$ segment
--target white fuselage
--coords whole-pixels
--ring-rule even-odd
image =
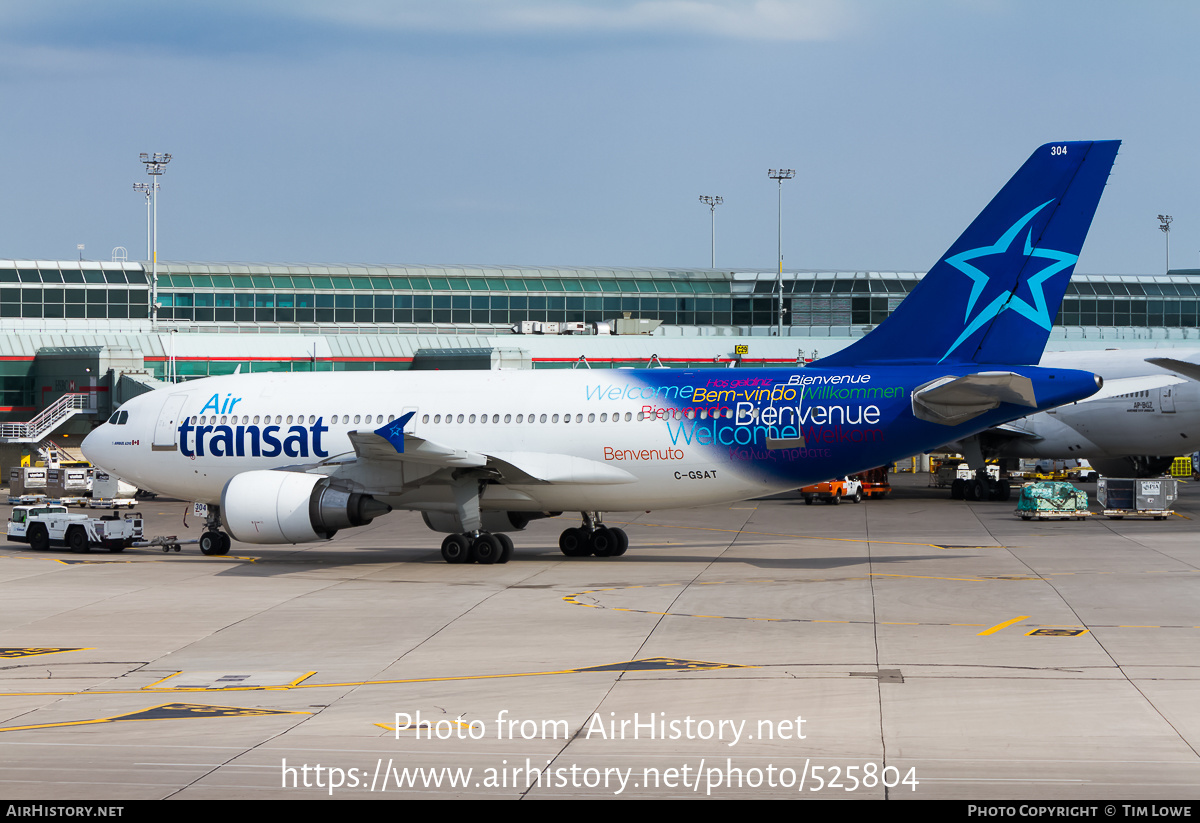
[[[559,482],[491,486],[481,502],[485,509],[547,511],[579,509],[582,496],[596,510],[648,509],[743,499],[772,489],[695,448],[673,444],[663,434],[665,424],[647,413],[665,405],[641,387],[617,393],[622,371],[564,372],[498,371],[449,373],[445,372],[336,373],[304,375],[241,375],[197,381],[139,396],[121,406],[129,415],[125,425],[105,424],[86,440],[88,458],[143,488],[183,499],[216,504],[227,481],[246,471],[326,463],[332,468],[356,456],[348,433],[371,431],[409,411],[415,412],[404,432],[461,450],[542,455]],[[401,464],[373,472],[369,483],[377,497],[401,508],[437,508],[449,495],[445,486],[413,484],[429,470],[419,465]],[[613,469],[615,477],[588,478],[587,472],[552,464],[571,455]],[[214,431],[222,426],[231,429],[232,441]]]
[[[1055,459],[1187,454],[1200,449],[1200,384],[1192,379],[1177,384],[1135,391],[1127,395],[1080,401],[1014,421],[1007,427],[1026,431],[1037,438],[1015,440],[1005,445],[1001,453],[1006,456]],[[1146,362],[1146,358],[1170,355],[1182,360],[1200,363],[1198,353],[1157,350],[1118,350],[1095,352],[1047,353],[1041,364],[1087,370],[1099,374],[1106,380],[1171,374],[1166,370]]]
[[[227,485],[235,477],[268,469],[324,475],[342,491],[368,494],[394,508],[462,513],[466,495],[478,483],[480,510],[525,512],[653,510],[746,499],[884,465],[941,444],[956,431],[964,436],[1015,417],[1022,405],[1000,405],[989,397],[964,423],[934,423],[914,413],[914,391],[978,371],[997,373],[974,364],[776,369],[401,372],[231,375],[196,381],[135,397],[88,436],[82,449],[91,461],[147,490],[228,508]],[[1025,368],[1034,408],[1046,408],[1096,391],[1091,373]]]

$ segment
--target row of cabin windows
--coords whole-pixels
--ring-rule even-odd
[[[201,415],[190,417],[191,424],[212,425],[271,424],[282,425],[306,423],[305,415],[269,416],[251,415]],[[663,409],[654,414],[624,412],[624,422],[639,420],[733,418],[733,409]],[[504,424],[584,422],[584,414],[532,414],[503,415]],[[394,420],[395,416],[373,415],[333,415],[330,419],[330,424],[371,424],[380,425]],[[489,423],[489,415],[461,414],[434,414],[432,418],[432,424],[453,423],[484,424]],[[598,415],[594,413],[587,414],[587,423],[621,422],[622,417],[620,412],[611,413],[603,412]],[[127,419],[128,412],[114,413],[109,423],[124,423]],[[502,415],[491,414],[490,419],[491,424],[500,424]],[[314,424],[317,419],[315,415],[308,415],[306,424]],[[428,425],[432,416],[425,414],[421,422]],[[118,420],[118,415],[126,416]]]
[[[654,414],[625,412],[623,418],[626,423],[633,420],[692,419],[698,418],[703,419],[723,417],[733,418],[733,409],[710,409],[705,408],[700,410],[660,409]],[[539,423],[584,423],[583,413],[563,414],[530,413],[532,414],[503,415],[503,424]],[[448,414],[444,415],[436,414],[432,417],[432,424],[451,423],[485,424],[490,421],[487,414],[480,415]],[[587,416],[587,423],[621,422],[622,418],[621,413],[615,412],[611,414],[605,412],[598,414],[590,412]],[[499,424],[502,416],[494,413],[490,419],[491,424]],[[422,419],[422,424],[430,424],[431,418],[427,413]]]
[[[275,415],[273,419],[271,415],[262,416],[258,415],[229,416],[225,415],[201,415],[190,417],[191,424],[226,424],[230,425],[249,424],[273,424],[281,425],[297,423],[302,424],[306,423],[305,415]],[[354,424],[365,423],[381,424],[385,422],[384,415],[353,415],[352,420]],[[333,415],[330,419],[330,425],[343,424],[350,424],[352,415]],[[317,420],[316,415],[307,415],[307,424],[314,424]],[[396,417],[392,415],[387,417],[386,422],[392,422]]]

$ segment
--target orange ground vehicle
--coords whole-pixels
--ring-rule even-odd
[[[863,489],[862,484],[858,479],[849,477],[842,477],[801,488],[801,494],[806,504],[811,505],[815,500],[819,500],[836,505],[841,503],[843,499],[848,499],[855,503],[861,502],[863,495]]]
[[[863,495],[869,499],[886,497],[891,490],[888,474],[888,466],[882,466],[853,475],[853,477],[861,481]]]

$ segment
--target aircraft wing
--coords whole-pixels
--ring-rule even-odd
[[[987,448],[995,448],[1017,441],[1034,442],[1044,440],[1042,436],[1015,423],[1008,423],[990,428],[973,436]],[[968,447],[968,439],[952,441],[944,445],[941,449],[965,453]]]
[[[617,484],[636,482],[636,477],[622,469],[573,455],[536,452],[492,452],[486,453],[454,448],[408,433],[402,433],[402,439],[375,432],[349,432],[350,439],[360,460],[396,463],[411,463],[444,468],[490,468],[497,472],[501,482],[521,484]]]
[[[948,376],[931,381],[913,390],[912,401],[913,414],[920,419],[947,426],[958,425],[993,409],[1006,402],[1036,408],[1037,403],[1031,379],[1012,372],[981,372],[959,377]]]
[[[411,434],[401,433],[401,447],[392,440],[376,432],[353,431],[348,435],[359,458],[369,460],[414,462],[442,467],[481,467],[488,463],[487,457],[481,453],[450,447]]]
[[[1012,423],[1007,423],[986,430],[983,434],[987,434],[992,436],[999,440],[1021,440],[1034,441],[1043,439],[1041,436],[1027,429]]]
[[[1177,373],[1194,380],[1200,381],[1200,365],[1193,363],[1172,358],[1160,357],[1147,358],[1146,362]]]

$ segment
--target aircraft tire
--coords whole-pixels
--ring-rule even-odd
[[[629,540],[627,535],[622,528],[612,528],[610,532],[616,539],[616,547],[611,556],[621,556],[625,554],[629,545]]]
[[[473,553],[477,562],[489,565],[496,563],[503,552],[503,548],[499,540],[493,535],[489,533],[481,533],[474,541],[472,545]]]
[[[599,527],[590,535],[589,544],[592,554],[597,557],[608,557],[613,556],[618,543],[615,537],[607,527]]]
[[[199,541],[199,545],[201,553],[206,556],[220,556],[228,553],[228,545],[222,539],[222,533],[215,531],[208,531],[203,534]]]
[[[443,541],[441,548],[441,553],[445,562],[452,564],[460,564],[470,562],[470,547],[465,535],[455,534],[449,534]]]
[[[587,531],[581,527],[565,529],[560,535],[559,542],[560,552],[569,557],[583,557],[591,554],[591,548]]]
[[[48,533],[44,525],[38,524],[32,524],[27,531],[27,538],[31,549],[38,551],[44,551],[48,549],[50,544]]]
[[[1002,480],[999,484],[997,499],[1001,501],[1008,501],[1011,496],[1011,483],[1007,480]]]
[[[495,535],[502,547],[501,555],[496,562],[500,564],[508,563],[514,551],[514,545],[512,539],[506,534],[501,533]]]
[[[70,550],[75,553],[84,553],[90,551],[88,540],[86,533],[81,527],[73,527],[67,531],[66,541]]]

